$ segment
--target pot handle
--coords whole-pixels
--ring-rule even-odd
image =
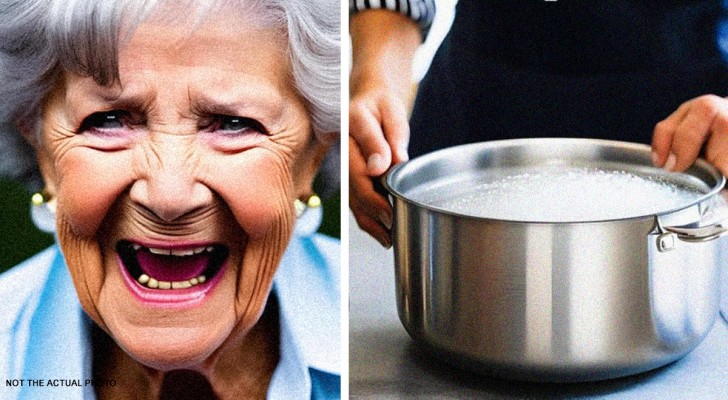
[[[694,243],[711,241],[728,234],[728,228],[719,223],[708,225],[708,226],[692,228],[682,227],[663,227],[658,225],[658,229],[660,234],[657,238],[657,247],[660,252],[666,252],[675,248],[676,238],[686,242]]]
[[[728,221],[728,190],[722,190],[719,196],[712,197],[713,201],[706,203],[707,208],[701,212],[702,216],[711,215],[712,223],[700,227],[682,226],[663,226],[660,222],[659,218],[656,219],[658,236],[657,241],[657,246],[660,252],[668,251],[674,248],[676,239],[686,242],[697,243],[711,241],[728,234],[728,226],[725,225]]]
[[[394,201],[390,191],[389,191],[385,182],[388,175],[392,167],[379,177],[371,178],[372,180],[374,190],[388,201],[393,208]]]
[[[702,242],[714,240],[728,233],[728,229],[721,224],[708,225],[710,226],[694,228],[672,227],[664,227],[665,230],[675,233],[679,239],[688,242]]]

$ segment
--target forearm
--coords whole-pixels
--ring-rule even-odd
[[[387,88],[394,91],[404,100],[408,99],[412,80],[412,65],[415,51],[421,43],[421,32],[417,23],[403,15],[387,10],[368,10],[357,13],[351,17],[350,27],[353,55],[351,77],[351,91],[353,96],[363,85],[383,85]]]

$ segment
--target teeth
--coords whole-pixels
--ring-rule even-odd
[[[193,255],[200,254],[206,251],[211,253],[215,248],[212,246],[205,247],[205,246],[198,247],[189,249],[178,249],[180,250],[173,249],[151,248],[153,247],[146,248],[153,254],[160,255],[185,256],[189,256]],[[133,244],[133,249],[136,251],[140,250],[142,246],[137,244]]]
[[[138,283],[146,287],[153,289],[167,290],[172,289],[186,289],[197,285],[202,284],[206,281],[206,277],[203,275],[182,281],[160,281],[146,274],[142,274],[137,279]],[[157,255],[174,256],[180,257],[196,255],[205,252],[212,253],[216,247],[212,246],[203,246],[185,249],[168,249],[148,247],[144,247],[133,242],[132,247],[136,252],[143,248],[147,249],[150,253]]]
[[[154,289],[159,289],[163,290],[172,289],[184,289],[192,287],[205,282],[207,278],[203,275],[183,281],[175,281],[171,282],[167,281],[159,281],[155,279],[150,277],[146,274],[142,274],[137,280],[140,284],[149,288]]]
[[[171,255],[171,251],[170,249],[166,249],[152,248],[151,247],[147,249],[153,254],[162,255]]]
[[[176,256],[190,256],[194,254],[194,253],[193,249],[189,249],[187,250],[171,250],[170,253],[171,255]]]
[[[172,281],[171,287],[172,285],[172,289],[183,289],[188,288],[192,286],[192,283],[188,280],[189,281],[173,282]]]

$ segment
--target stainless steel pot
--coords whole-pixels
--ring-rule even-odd
[[[649,146],[591,139],[523,139],[465,145],[438,151],[396,166],[383,179],[396,213],[393,231],[398,309],[401,322],[412,337],[446,361],[480,373],[515,379],[543,381],[583,381],[613,378],[650,370],[680,358],[697,346],[713,325],[719,309],[719,270],[723,240],[715,240],[727,232],[725,227],[711,221],[713,214],[726,209],[719,193],[726,179],[708,163],[700,159],[684,174],[667,174],[652,166]],[[442,210],[413,201],[407,195],[445,177],[476,170],[560,164],[597,166],[605,163],[667,176],[677,180],[699,180],[707,190],[697,201],[672,210],[624,219],[584,222],[512,221],[471,217]]]

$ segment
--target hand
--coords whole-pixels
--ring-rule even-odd
[[[409,128],[405,103],[395,95],[387,91],[385,85],[371,85],[372,80],[365,80],[366,89],[352,88],[353,95],[350,104],[349,126],[350,130],[349,152],[350,158],[350,206],[359,226],[386,247],[391,247],[392,210],[388,201],[374,190],[372,179],[378,179],[393,165],[408,160],[407,147],[409,139]]]
[[[369,10],[355,15],[351,20],[350,29],[352,37],[353,62],[350,80],[349,147],[350,207],[359,226],[386,247],[391,247],[392,210],[388,201],[374,190],[372,179],[377,179],[393,165],[408,160],[407,147],[409,140],[409,130],[407,108],[410,93],[412,62],[415,50],[420,44],[421,37],[418,26],[410,19],[400,14],[386,10]]]
[[[681,172],[690,167],[696,160],[705,145],[705,159],[716,167],[724,176],[728,176],[728,99],[713,95],[703,95],[685,102],[673,113],[655,126],[652,143],[653,161],[655,165],[670,171]]]
[[[368,233],[373,237],[383,246],[387,248],[391,247],[392,210],[388,201],[381,195],[376,192],[373,186],[373,182],[369,175],[367,165],[359,147],[350,135],[349,140],[349,168],[350,188],[349,205],[360,228]]]

